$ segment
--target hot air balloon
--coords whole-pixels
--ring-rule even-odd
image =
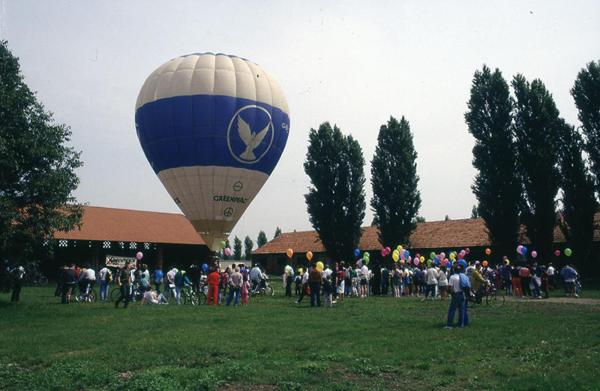
[[[287,102],[277,82],[258,65],[243,58],[224,54],[198,53],[175,58],[158,67],[146,80],[141,89],[136,104],[135,121],[138,138],[148,161],[171,197],[213,251],[219,250],[219,243],[227,238],[237,222],[266,181],[279,160],[287,141],[290,124]]]

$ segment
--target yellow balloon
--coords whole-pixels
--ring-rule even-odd
[[[320,261],[316,263],[316,270],[320,272],[322,272],[324,269],[324,264]]]
[[[399,258],[399,254],[396,252],[395,251],[392,255],[393,261],[396,262],[397,262]]]
[[[298,268],[298,274],[303,274],[303,268]]]
[[[423,263],[424,263],[425,259],[425,257],[423,256],[420,257],[420,262]]]

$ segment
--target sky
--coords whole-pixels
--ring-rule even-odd
[[[540,78],[552,93],[563,118],[578,126],[576,107],[569,93],[578,71],[591,61],[600,59],[600,1],[344,1],[48,1],[0,0],[0,36],[19,59],[26,82],[57,121],[72,127],[71,145],[82,152],[83,167],[76,171],[82,181],[75,194],[78,200],[89,205],[169,212],[180,212],[145,159],[135,132],[134,115],[136,98],[146,77],[164,62],[181,55],[199,52],[221,52],[247,58],[261,66],[280,83],[290,107],[291,128],[285,151],[271,176],[231,233],[243,239],[247,234],[255,241],[260,229],[271,239],[277,226],[286,231],[311,229],[304,200],[310,181],[303,169],[309,130],[328,120],[358,140],[364,152],[367,202],[371,199],[370,164],[376,145],[379,127],[391,117],[406,117],[413,131],[422,204],[420,214],[428,220],[467,218],[476,201],[470,189],[475,173],[472,163],[473,136],[469,135],[464,119],[473,73],[484,64],[501,70],[508,81],[519,72],[529,79]],[[368,206],[364,224],[369,226],[373,214]]]

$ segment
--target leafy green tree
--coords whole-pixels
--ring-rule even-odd
[[[426,221],[425,217],[421,216],[416,216],[414,220],[416,224],[417,223],[425,223]]]
[[[273,238],[276,238],[282,234],[282,230],[278,227],[277,227]]]
[[[414,147],[409,123],[403,116],[400,121],[391,116],[387,123],[381,126],[379,131],[378,142],[371,164],[371,182],[373,190],[373,197],[370,202],[378,232],[379,241],[382,246],[394,246],[400,243],[408,243],[410,235],[416,226],[414,219],[418,213],[421,203],[420,193],[417,188],[419,179],[416,172],[416,162],[417,154]]]
[[[234,239],[234,243],[233,254],[234,260],[241,260],[242,258],[242,243],[240,239],[239,239],[236,235]]]
[[[584,142],[580,134],[571,126],[564,123],[562,129],[560,143],[560,172],[562,195],[562,218],[559,225],[575,254],[574,258],[586,274],[595,274],[595,266],[591,261],[594,231],[594,216],[598,207],[594,192],[594,182],[584,161],[581,152],[584,147]]]
[[[245,250],[244,259],[249,260],[251,259],[251,255],[254,244],[252,240],[251,240],[249,236],[246,236],[244,242],[244,246]]]
[[[529,83],[522,75],[518,75],[513,78],[512,84],[516,98],[514,110],[514,131],[517,143],[518,172],[524,188],[523,202],[521,204],[521,217],[526,227],[527,235],[536,249],[544,257],[550,256],[554,239],[554,228],[556,224],[556,204],[555,199],[560,183],[558,166],[559,136],[564,125],[559,116],[559,112],[555,105],[553,98],[541,80],[537,79]]]
[[[257,244],[258,248],[259,248],[265,245],[268,241],[267,237],[264,231],[261,230],[258,235],[257,242]]]
[[[507,254],[517,245],[520,226],[519,210],[522,188],[517,175],[516,150],[512,126],[512,106],[508,84],[498,69],[491,71],[485,64],[481,71],[477,70],[474,75],[465,119],[469,130],[475,139],[475,145],[473,149],[473,164],[477,172],[472,188],[479,205],[473,207],[472,216],[484,218],[490,242],[497,248],[496,252],[499,256]]]
[[[592,164],[592,168],[596,183],[596,192],[600,197],[600,61],[596,62],[592,61],[583,69],[579,73],[571,92],[578,109],[578,117],[582,124],[582,129],[586,139],[584,145]]]
[[[80,182],[74,170],[81,166],[80,153],[66,145],[70,140],[71,133],[68,127],[54,122],[51,113],[45,111],[43,106],[25,83],[21,74],[18,59],[11,54],[6,41],[0,41],[0,255],[9,256],[19,260],[28,260],[43,249],[42,243],[53,236],[55,231],[70,231],[80,224],[82,211],[73,194]]]
[[[362,234],[361,225],[364,219],[366,206],[364,188],[365,179],[364,174],[364,160],[362,150],[357,141],[351,136],[344,136],[336,126],[332,127],[326,122],[319,126],[318,130],[311,129],[309,135],[309,143],[304,168],[311,181],[308,193],[305,196],[310,221],[318,234],[329,256],[335,260],[347,260],[353,258],[353,251],[358,244]]]

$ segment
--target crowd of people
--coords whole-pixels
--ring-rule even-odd
[[[136,267],[135,263],[129,262],[118,268],[109,267],[105,265],[97,272],[89,265],[82,267],[72,264],[61,267],[57,276],[56,297],[60,296],[62,303],[66,304],[76,299],[85,300],[90,297],[90,291],[98,284],[100,288],[100,301],[109,301],[109,286],[116,285],[119,289],[119,296],[115,301],[115,308],[122,304],[126,308],[131,301],[139,301],[143,304],[168,304],[170,297],[177,304],[182,304],[182,295],[187,288],[197,299],[206,296],[206,304],[215,305],[224,303],[229,306],[248,305],[250,293],[267,285],[268,276],[258,265],[248,269],[244,264],[234,265],[223,270],[218,261],[209,266],[206,264],[189,266],[187,270],[175,266],[164,273],[160,266],[152,270],[144,263]]]

